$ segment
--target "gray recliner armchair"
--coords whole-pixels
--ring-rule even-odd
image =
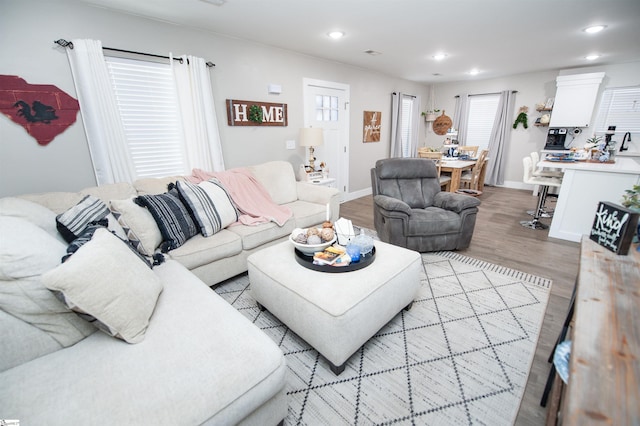
[[[448,192],[442,192],[438,177],[438,172],[433,160],[422,158],[391,158],[376,161],[376,167],[371,169],[371,176],[373,196],[374,225],[380,239],[385,242],[421,252],[464,249],[470,245],[480,201],[474,197]]]

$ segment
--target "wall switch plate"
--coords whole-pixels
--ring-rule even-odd
[[[286,149],[287,149],[291,150],[296,148],[295,140],[287,140],[286,143]]]

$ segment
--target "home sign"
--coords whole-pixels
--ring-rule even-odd
[[[227,99],[226,99],[228,126],[278,126],[283,127],[287,126],[287,104]]]
[[[590,239],[617,254],[626,255],[629,250],[633,236],[637,228],[639,214],[622,206],[608,202],[599,202],[590,234]]]

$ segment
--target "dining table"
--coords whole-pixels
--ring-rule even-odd
[[[460,160],[456,158],[451,158],[443,157],[441,164],[441,172],[451,172],[451,181],[449,187],[449,192],[456,192],[460,187],[460,182],[463,171],[470,170],[476,165],[476,160]]]

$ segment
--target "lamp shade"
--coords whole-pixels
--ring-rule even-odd
[[[304,146],[308,147],[311,146],[315,147],[319,146],[323,144],[323,128],[301,128],[300,133],[299,142],[300,146]]]

